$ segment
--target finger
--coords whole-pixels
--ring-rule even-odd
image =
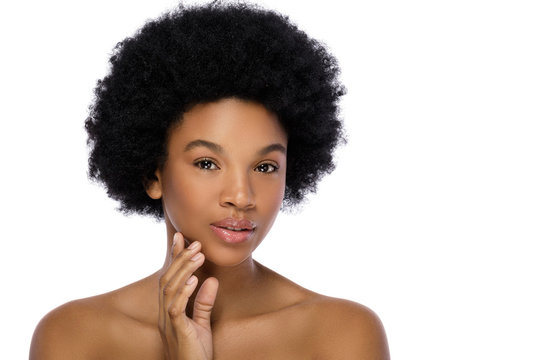
[[[185,239],[182,233],[178,232],[176,232],[173,237],[173,242],[171,250],[171,258],[174,259],[176,255],[180,253],[185,247]]]
[[[174,260],[174,257],[178,255],[184,249],[189,247],[192,243],[197,241],[192,241],[187,238],[180,232],[176,232],[173,237],[173,241],[171,251],[172,257]]]
[[[167,325],[167,307],[163,307],[163,302],[164,298],[163,293],[163,289],[169,281],[170,277],[174,274],[176,269],[173,266],[172,270],[170,264],[174,261],[173,260],[178,254],[184,250],[185,246],[183,234],[176,232],[173,237],[173,245],[171,251],[171,256],[169,259],[169,266],[164,274],[160,277],[159,282],[159,318],[158,324],[161,331],[165,332]]]
[[[168,266],[167,270],[161,275],[159,284],[161,290],[169,283],[171,279],[178,271],[183,265],[186,262],[194,255],[201,250],[201,244],[197,241],[191,243],[189,247],[179,252],[179,250],[175,250],[176,246],[183,249],[183,239],[180,238],[173,249],[173,253],[175,256],[172,261]]]
[[[194,275],[191,275],[190,277],[183,285],[179,290],[168,307],[167,312],[171,322],[175,330],[179,330],[183,329],[185,330],[189,320],[185,313],[186,307],[189,299],[195,290],[198,282],[198,278]]]
[[[183,250],[185,246],[183,236],[180,232],[174,233],[173,240],[170,255],[168,258],[168,266],[166,272],[161,275],[159,280],[160,296],[160,304],[161,302],[161,291],[164,286],[168,283],[170,277],[175,271],[170,269],[172,263],[176,256]]]
[[[187,246],[186,245],[186,240],[182,233],[178,232],[177,232],[173,235],[173,239],[171,248],[166,260],[167,262],[166,266],[170,266],[173,262],[177,255],[181,253]]]
[[[180,255],[179,259],[175,260],[179,263],[173,267],[167,277],[168,281],[165,287],[176,287],[180,283],[185,283],[191,274],[204,263],[205,257],[201,250],[200,246],[198,246],[192,251],[184,251],[185,254]]]
[[[201,286],[196,296],[194,304],[193,313],[193,320],[200,325],[207,329],[210,329],[210,324],[211,312],[214,306],[215,301],[219,285],[219,281],[215,277],[210,277],[205,280]]]
[[[185,259],[182,265],[170,279],[168,283],[163,287],[162,292],[163,295],[162,302],[167,308],[178,292],[181,291],[190,277],[204,262],[205,257],[203,253],[198,252],[190,259]]]

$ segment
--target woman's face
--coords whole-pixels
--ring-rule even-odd
[[[171,130],[168,146],[168,157],[164,168],[156,173],[158,180],[148,188],[149,195],[154,198],[162,197],[166,225],[181,232],[188,242],[199,241],[207,260],[222,266],[234,266],[246,260],[261,242],[271,227],[282,203],[285,188],[287,136],[274,114],[258,103],[229,98],[215,102],[197,105],[184,114],[180,124]]]

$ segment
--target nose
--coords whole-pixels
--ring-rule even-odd
[[[248,172],[236,170],[238,171],[232,171],[226,175],[223,184],[223,186],[220,197],[220,205],[226,207],[234,207],[242,210],[246,210],[255,207],[255,202],[253,189]]]

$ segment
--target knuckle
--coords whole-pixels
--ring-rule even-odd
[[[164,289],[163,288],[167,286],[168,280],[165,276],[166,275],[162,275],[159,279],[159,284],[160,288]]]
[[[207,312],[211,312],[213,308],[213,305],[209,304],[208,304],[197,302],[195,305],[196,309],[200,311]]]
[[[187,296],[189,286],[188,285],[184,285],[184,287],[183,285],[179,292],[181,297],[183,297]]]
[[[169,306],[168,312],[169,316],[173,319],[177,318],[179,315],[179,311],[176,307],[172,306],[170,308]]]
[[[169,294],[173,293],[173,291],[172,287],[168,284],[166,285],[161,289],[163,289],[162,292],[164,296],[171,295]]]
[[[186,261],[190,259],[193,254],[189,249],[186,249],[182,251],[178,256],[182,261]]]

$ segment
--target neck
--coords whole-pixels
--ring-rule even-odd
[[[231,318],[237,318],[250,315],[249,309],[253,307],[252,299],[255,293],[254,289],[259,285],[262,279],[262,273],[261,269],[251,256],[244,261],[236,266],[228,267],[219,266],[207,261],[195,273],[199,280],[198,286],[189,302],[189,314],[191,314],[191,309],[197,292],[204,281],[210,277],[214,277],[218,279],[219,283],[218,293],[212,314],[212,321],[218,321]]]

